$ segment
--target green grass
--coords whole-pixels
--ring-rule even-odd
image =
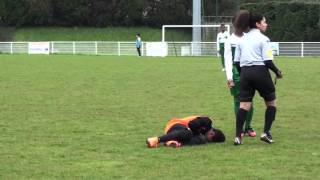
[[[13,40],[16,41],[134,41],[136,33],[141,33],[143,41],[161,41],[162,35],[161,28],[135,27],[120,27],[98,28],[87,28],[83,27],[79,28],[47,27],[49,28],[43,27],[37,28],[21,28],[16,30],[13,34]],[[182,31],[174,30],[167,34],[167,39],[172,40],[172,36],[174,41],[190,41],[191,39],[190,33],[187,31]]]
[[[319,113],[320,101],[319,94],[320,84],[319,75],[320,63],[319,58],[278,58],[276,63],[284,71],[284,79],[277,82],[278,114],[272,131],[276,144],[270,145],[260,142],[258,138],[245,138],[244,146],[234,147],[232,143],[235,121],[232,105],[232,99],[226,86],[225,74],[221,72],[220,60],[212,58],[148,58],[105,56],[72,56],[58,55],[54,56],[0,55],[0,132],[0,179],[300,179],[316,179],[320,177]],[[152,149],[146,148],[145,139],[149,136],[160,135],[167,120],[173,117],[182,117],[196,114],[205,114],[215,119],[215,126],[224,130],[228,140],[222,144],[213,144],[175,149],[163,147]],[[263,125],[264,107],[260,96],[255,96],[254,127],[260,135]]]

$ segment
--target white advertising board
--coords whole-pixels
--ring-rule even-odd
[[[146,45],[146,55],[149,56],[157,56],[164,57],[168,55],[168,44],[164,42],[147,42]]]
[[[50,43],[48,42],[29,42],[28,45],[28,54],[49,54],[50,52]]]

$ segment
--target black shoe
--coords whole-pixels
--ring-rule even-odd
[[[270,144],[274,143],[274,140],[273,140],[271,135],[270,132],[265,133],[261,134],[260,140]]]

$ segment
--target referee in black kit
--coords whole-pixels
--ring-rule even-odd
[[[240,108],[236,117],[236,136],[234,140],[234,145],[239,145],[243,144],[243,133],[242,131],[244,122],[247,114],[251,107],[252,102],[256,89],[264,100],[266,105],[265,118],[264,131],[261,135],[260,139],[265,142],[272,144],[274,142],[270,133],[271,127],[276,115],[276,100],[275,87],[268,69],[272,70],[276,75],[277,78],[282,78],[282,72],[272,63],[273,57],[272,50],[270,44],[270,39],[262,33],[266,31],[267,27],[266,18],[262,15],[249,12],[243,9],[238,15],[236,19],[235,26],[238,29],[246,33],[237,46],[235,56],[235,63],[237,68],[240,73],[240,92],[239,96],[240,102]]]

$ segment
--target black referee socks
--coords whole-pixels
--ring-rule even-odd
[[[242,132],[244,123],[248,112],[247,110],[240,108],[237,114],[236,119],[236,137],[240,137]]]
[[[265,114],[265,119],[264,132],[267,133],[270,131],[272,124],[275,119],[276,113],[276,107],[274,106],[267,106],[267,108]]]

